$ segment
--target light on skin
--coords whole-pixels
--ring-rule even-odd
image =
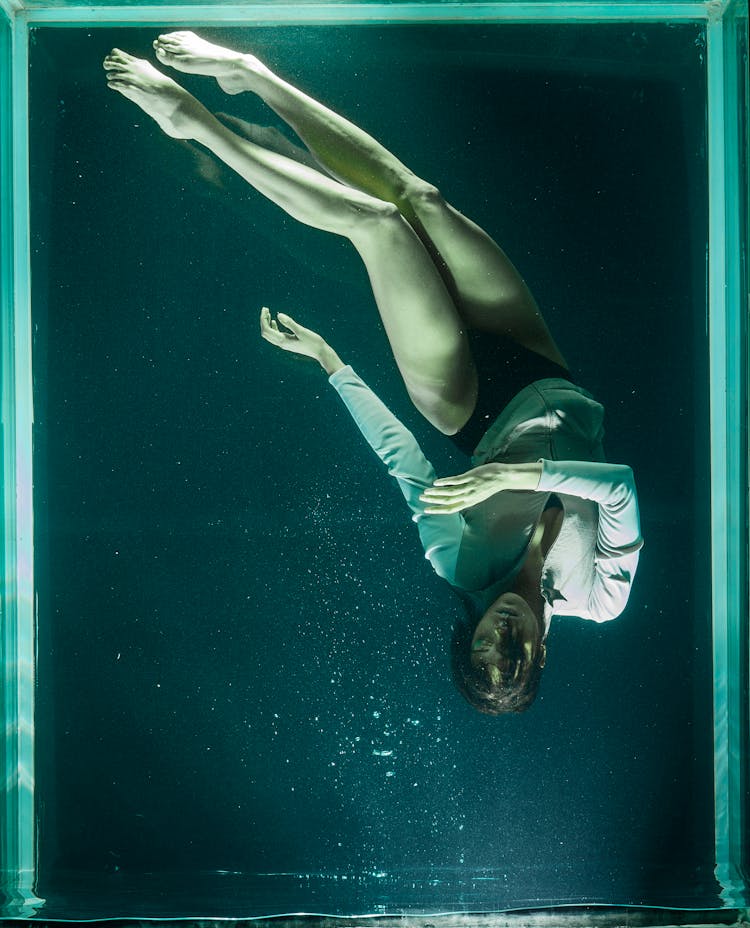
[[[482,502],[499,492],[506,490],[525,491],[537,491],[543,471],[542,461],[509,464],[500,462],[492,462],[478,466],[465,473],[450,477],[438,478],[431,487],[427,487],[419,499],[427,504],[425,511],[427,514],[446,515],[458,513]]]
[[[530,666],[534,663],[541,652],[541,666],[543,667],[546,656],[545,637],[541,623],[524,598],[512,592],[506,592],[496,599],[482,617],[475,630],[471,644],[471,663],[477,669],[484,668],[495,685],[507,677],[516,680]],[[516,665],[507,654],[511,643],[521,650],[523,657]]]
[[[317,333],[301,325],[288,315],[279,312],[275,320],[267,307],[262,307],[260,314],[260,326],[261,336],[271,344],[281,349],[306,356],[316,360],[329,376],[346,366],[331,346]]]

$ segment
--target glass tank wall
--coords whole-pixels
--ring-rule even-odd
[[[3,28],[3,381],[6,592],[6,742],[5,917],[79,918],[484,912],[578,904],[704,909],[745,906],[747,747],[745,103],[746,19],[742,6],[640,4],[535,11],[534,5],[361,6],[172,10],[102,7],[95,23],[83,7],[9,6]],[[576,381],[603,405],[606,459],[633,468],[644,544],[627,605],[613,622],[553,615],[538,696],[527,712],[481,715],[462,698],[451,679],[451,638],[466,619],[466,601],[432,570],[399,486],[369,447],[319,364],[260,338],[259,313],[264,305],[321,334],[411,432],[439,476],[462,474],[473,463],[411,403],[373,295],[383,296],[347,236],[322,231],[326,199],[300,222],[296,211],[312,183],[355,189],[356,157],[343,167],[313,110],[295,111],[300,135],[319,142],[314,160],[279,106],[198,73],[178,73],[153,53],[156,36],[185,28],[222,47],[250,52],[287,81],[360,126],[496,240],[522,275]],[[114,47],[152,63],[215,112],[241,158],[272,152],[289,188],[235,172],[205,144],[176,137],[166,112],[109,87],[102,62]],[[405,291],[410,277],[396,248],[385,274]],[[471,336],[478,365],[498,364],[481,332]],[[440,247],[426,257],[455,299]]]

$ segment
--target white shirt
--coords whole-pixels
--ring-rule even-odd
[[[603,457],[601,447],[603,408],[583,389],[563,380],[538,381],[518,393],[483,437],[471,462],[475,465],[501,459],[506,462],[541,460],[542,474],[537,491],[502,491],[457,515],[429,515],[419,497],[424,489],[432,485],[437,476],[412,434],[387,408],[348,365],[329,377],[366,440],[396,479],[416,522],[425,555],[437,573],[453,586],[482,596],[488,604],[509,587],[524,561],[532,536],[551,493],[558,495],[564,511],[560,530],[544,561],[541,584],[546,616],[565,614],[602,622],[619,616],[627,603],[642,544],[636,491],[630,467],[591,459]],[[585,460],[556,460],[559,450],[585,456]]]

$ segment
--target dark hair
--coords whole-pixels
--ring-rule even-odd
[[[474,632],[485,611],[473,595],[455,589],[463,604],[466,615],[454,625],[451,642],[451,667],[454,684],[470,705],[482,713],[493,715],[525,712],[536,698],[543,667],[543,648],[530,666],[515,679],[508,679],[494,682],[484,668],[475,667],[471,661],[471,645]],[[520,650],[515,649],[508,655],[511,660],[521,660]],[[541,600],[536,606],[541,610],[542,604]]]

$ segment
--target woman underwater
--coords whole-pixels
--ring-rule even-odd
[[[384,327],[410,399],[425,418],[471,457],[471,471],[439,480],[414,438],[322,337],[286,315],[260,311],[261,335],[274,346],[317,359],[365,437],[397,481],[413,514],[427,558],[462,598],[472,619],[457,623],[452,644],[453,677],[460,691],[475,708],[490,714],[525,710],[535,697],[546,656],[546,639],[553,613],[603,621],[617,617],[627,603],[642,544],[636,492],[630,467],[603,462],[603,407],[575,382],[526,284],[503,251],[486,233],[447,203],[435,187],[419,178],[369,135],[273,73],[255,57],[215,46],[188,31],[161,35],[153,44],[158,61],[180,71],[214,77],[226,93],[254,92],[297,132],[321,170],[260,145],[230,130],[184,89],[146,61],[114,48],[103,62],[110,87],[142,107],[168,135],[201,143],[260,192],[302,223],[349,238],[364,262]]]

